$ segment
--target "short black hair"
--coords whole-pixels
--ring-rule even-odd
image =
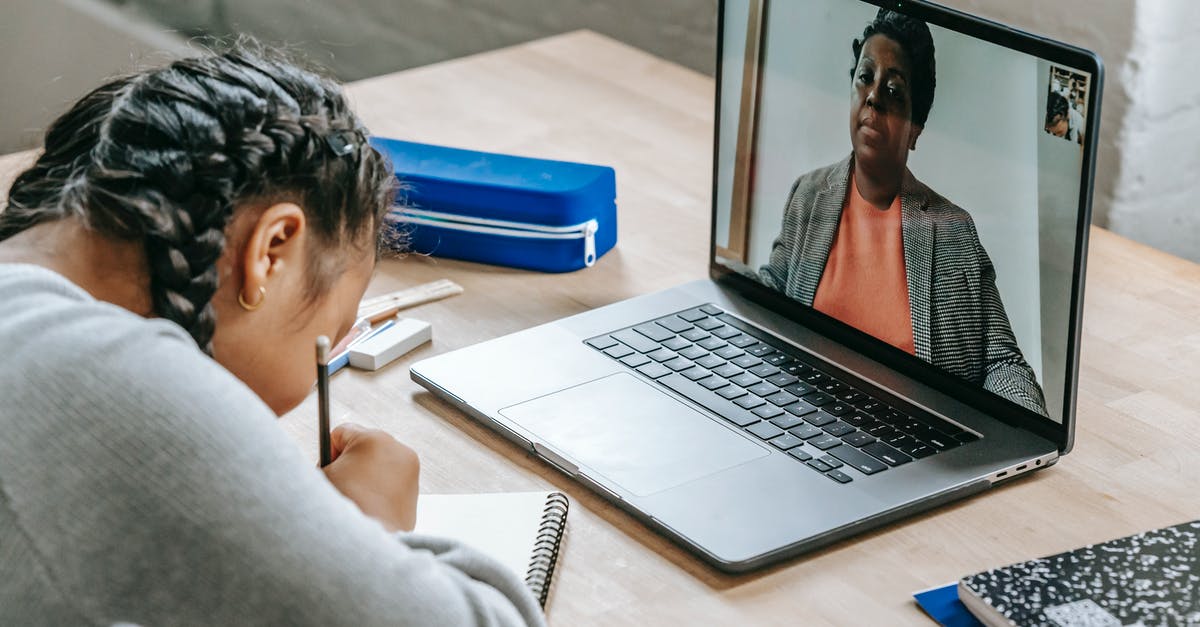
[[[1047,98],[1046,117],[1046,124],[1049,124],[1056,116],[1060,115],[1066,117],[1069,111],[1069,104],[1067,98],[1061,94],[1050,90]]]
[[[872,22],[865,27],[861,38],[853,41],[854,66],[850,69],[852,78],[860,59],[862,50],[867,40],[874,35],[884,35],[898,43],[907,57],[912,70],[911,82],[912,102],[912,121],[924,127],[933,103],[936,84],[935,46],[928,26],[924,21],[890,10],[881,8]]]

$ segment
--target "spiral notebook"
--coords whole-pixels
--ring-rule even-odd
[[[489,554],[524,579],[541,605],[545,606],[565,529],[569,502],[566,496],[559,492],[524,492],[512,493],[449,495],[421,495],[418,499],[416,533],[454,538]]]

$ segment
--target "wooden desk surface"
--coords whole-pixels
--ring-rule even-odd
[[[406,312],[434,323],[434,342],[378,373],[346,371],[333,378],[333,421],[352,420],[386,429],[422,453],[422,492],[445,494],[558,488],[572,496],[569,530],[547,610],[555,624],[931,624],[911,601],[911,593],[981,570],[1200,516],[1200,500],[1194,477],[1200,466],[1200,266],[1093,228],[1086,299],[1076,449],[1051,470],[755,574],[722,575],[520,449],[426,393],[407,376],[412,361],[706,275],[714,81],[591,32],[577,32],[503,50],[362,81],[348,87],[359,111],[376,134],[463,147],[607,164],[617,168],[620,235],[618,247],[585,272],[546,275],[416,256],[382,263],[368,295],[448,277],[466,287],[463,295]],[[316,460],[315,400],[311,398],[281,421]],[[5,180],[27,154],[0,159]]]

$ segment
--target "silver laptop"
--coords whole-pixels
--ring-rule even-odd
[[[923,2],[824,0],[777,2],[753,0],[720,4],[710,278],[632,299],[419,362],[410,371],[415,381],[725,571],[745,571],[788,558],[1054,464],[1072,446],[1086,246],[1102,82],[1102,64],[1095,54]]]

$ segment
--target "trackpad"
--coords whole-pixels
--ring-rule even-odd
[[[619,373],[500,410],[501,414],[512,420],[573,461],[594,471],[635,495],[646,496],[770,454],[763,448],[627,373]]]

